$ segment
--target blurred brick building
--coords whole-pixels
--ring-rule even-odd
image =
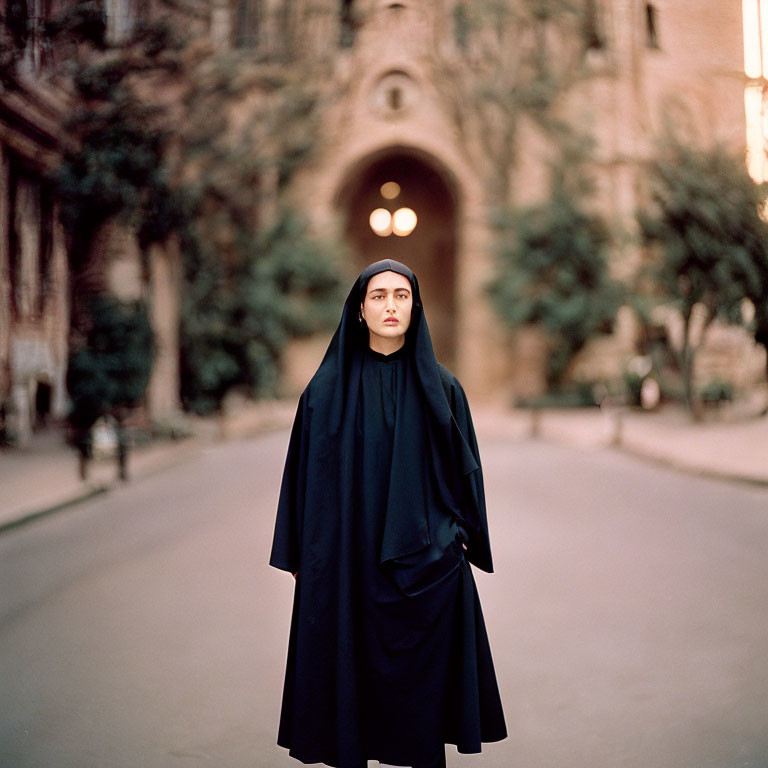
[[[66,407],[65,380],[69,323],[69,291],[67,247],[47,173],[57,165],[68,139],[62,127],[69,107],[67,93],[55,76],[55,62],[44,44],[42,4],[8,3],[5,8],[1,42],[3,83],[0,95],[0,400],[4,428],[7,422],[23,441],[38,424],[64,415]]]
[[[508,334],[493,315],[482,289],[494,269],[488,248],[490,201],[485,163],[495,160],[466,128],[471,101],[462,103],[451,90],[451,78],[462,75],[457,67],[473,67],[472,37],[463,37],[459,23],[469,3],[368,0],[340,3],[338,36],[347,43],[337,54],[338,99],[328,113],[322,153],[299,182],[302,205],[322,224],[337,222],[353,246],[359,265],[388,256],[406,261],[419,274],[437,352],[475,396],[488,398],[535,391],[542,386],[542,346],[535,334]],[[644,198],[644,168],[666,118],[700,144],[718,139],[743,152],[746,139],[742,4],[715,0],[654,0],[584,0],[579,28],[569,30],[568,45],[582,48],[585,77],[571,87],[565,113],[577,124],[588,127],[596,139],[599,204],[611,223],[633,230],[635,213]],[[761,352],[736,328],[713,328],[701,359],[702,377],[726,374],[744,387],[761,378]],[[515,162],[510,174],[510,203],[530,203],[546,195],[548,147],[531,123],[521,120],[516,136]],[[634,351],[631,315],[622,313],[614,336],[597,341],[576,364],[575,375],[617,377]],[[418,216],[418,225],[409,237],[376,236],[369,225],[369,213],[380,206],[392,211],[401,206],[411,207]],[[613,248],[617,274],[626,273],[636,262],[638,247],[618,237]],[[498,30],[501,46],[525,43],[513,30]],[[402,190],[395,201],[383,198],[380,187],[393,180]],[[549,43],[547,55],[560,56],[556,36]],[[310,364],[297,377],[297,385],[306,377]]]
[[[76,147],[67,127],[76,105],[73,89],[63,65],[60,50],[47,34],[46,25],[72,4],[61,0],[8,0],[3,6],[0,27],[0,410],[1,427],[23,444],[36,428],[64,419],[67,412],[66,373],[71,314],[71,266],[67,238],[59,218],[52,177],[66,150]],[[89,281],[125,300],[147,294],[152,300],[153,323],[160,351],[148,392],[149,416],[160,417],[178,411],[178,254],[175,248],[151,249],[148,279],[143,276],[135,233],[123,226],[106,226],[93,246],[98,253],[90,268]],[[108,42],[116,43],[128,36],[139,19],[150,13],[150,3],[131,0],[106,0],[103,10]]]
[[[493,50],[501,80],[522,66],[515,47],[532,44],[513,24],[497,29],[487,24],[478,43],[467,31],[466,18],[479,7],[470,0],[197,0],[170,4],[157,0],[105,0],[104,7],[109,37],[120,41],[143,16],[167,14],[211,56],[233,53],[265,62],[281,60],[278,49],[290,37],[294,59],[331,61],[313,160],[300,170],[289,191],[294,204],[309,215],[318,231],[341,233],[352,247],[351,277],[369,261],[390,256],[410,264],[419,276],[438,357],[454,370],[472,396],[492,400],[541,388],[543,344],[535,333],[510,333],[496,320],[483,289],[493,272],[488,221],[499,185],[511,205],[531,203],[546,195],[551,148],[531,122],[521,119],[511,140],[485,144],[473,121],[479,83],[462,77],[483,68],[482,51]],[[595,135],[600,208],[617,227],[632,230],[635,211],[644,199],[644,169],[665,118],[700,141],[719,139],[742,151],[746,148],[745,87],[761,88],[762,73],[745,78],[742,4],[717,0],[581,0],[577,22],[533,38],[533,52],[555,58],[576,52],[584,76],[573,81],[565,100],[564,115]],[[22,433],[48,413],[60,417],[67,406],[64,385],[69,307],[67,248],[45,177],[66,144],[67,86],[37,31],[58,6],[38,0],[13,0],[14,14],[25,17],[21,55],[13,67],[14,87],[0,91],[0,401],[13,405]],[[150,417],[161,418],[178,410],[178,332],[180,257],[174,243],[152,248],[144,270],[134,232],[117,226],[104,229],[100,243],[103,285],[121,297],[149,296],[160,351],[147,397]],[[715,328],[701,358],[702,376],[723,374],[745,387],[760,378],[762,353],[736,328]],[[631,315],[622,312],[615,334],[592,345],[573,372],[586,378],[618,375],[635,350]],[[285,371],[289,387],[301,389],[319,361],[328,338],[293,344]],[[403,207],[416,213],[416,227],[397,230],[389,218],[377,235],[371,227],[371,212],[383,208],[385,218]],[[614,246],[616,272],[628,272],[636,262],[638,247],[617,236]],[[269,188],[268,168],[262,182]]]

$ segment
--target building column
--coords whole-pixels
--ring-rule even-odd
[[[59,220],[58,206],[54,206],[52,218],[51,268],[53,292],[52,299],[54,303],[53,312],[55,316],[54,329],[54,336],[51,340],[53,355],[53,366],[51,416],[55,419],[63,419],[67,414],[68,394],[66,388],[66,377],[69,349],[70,313],[70,283],[69,262],[63,225]]]
[[[8,165],[4,146],[0,143],[0,403],[9,396],[11,383],[10,378],[10,337],[11,315],[11,290],[10,281],[8,220],[9,210],[9,180]]]
[[[232,8],[229,0],[214,0],[211,6],[210,19],[210,34],[211,42],[217,50],[226,51],[231,47],[231,43],[233,31],[232,14]]]
[[[147,412],[150,420],[157,421],[177,416],[180,411],[179,337],[180,309],[181,261],[179,243],[175,237],[171,237],[162,245],[152,245],[149,250],[150,294],[150,316],[155,338],[155,359],[147,391]]]

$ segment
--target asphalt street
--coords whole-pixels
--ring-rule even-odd
[[[683,475],[606,450],[585,451],[533,441],[508,441],[480,436],[496,574],[476,574],[500,682],[510,737],[468,757],[448,749],[448,766],[499,768],[767,768],[768,758],[768,490]],[[221,444],[176,467],[0,536],[0,767],[5,768],[157,768],[168,766],[275,767],[299,765],[275,744],[293,584],[291,577],[266,566],[287,432]]]

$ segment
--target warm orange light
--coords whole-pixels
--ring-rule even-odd
[[[385,199],[392,200],[399,196],[401,189],[400,185],[393,181],[390,181],[383,184],[380,188],[380,193]]]
[[[392,222],[392,215],[386,209],[378,208],[371,212],[369,219],[369,223],[372,230],[378,235],[382,237],[390,235],[393,231]]]
[[[763,72],[760,40],[761,32],[761,11],[758,0],[742,0],[744,48],[744,65],[747,76],[751,78],[759,78]],[[766,0],[762,3],[766,5]]]
[[[762,73],[764,77],[768,74],[768,0],[759,0],[759,7],[760,26],[759,31],[760,44],[762,55]]]
[[[415,213],[412,209],[404,207],[397,210],[392,217],[393,223],[392,231],[398,236],[407,236],[413,231],[417,223],[417,217]]]

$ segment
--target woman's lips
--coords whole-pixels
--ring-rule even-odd
[[[383,322],[386,324],[390,324],[394,325],[395,324],[399,324],[399,321],[396,319],[388,319]]]

